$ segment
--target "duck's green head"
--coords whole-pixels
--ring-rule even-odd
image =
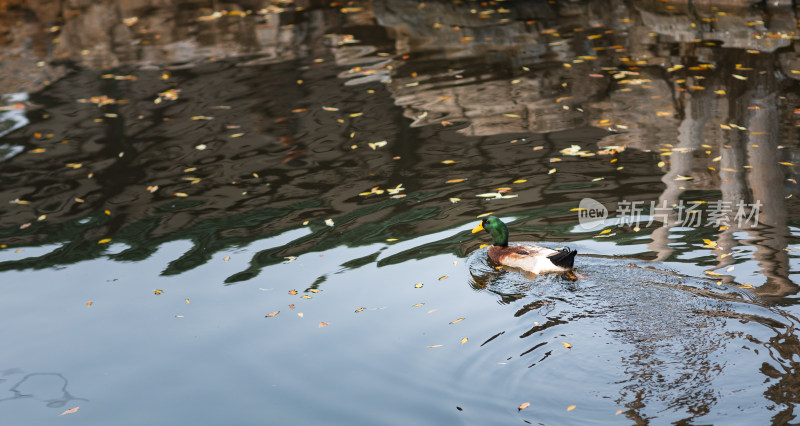
[[[504,223],[499,218],[490,215],[483,218],[481,223],[476,226],[472,231],[473,234],[481,231],[487,231],[493,238],[493,245],[504,247],[508,245],[508,229]]]

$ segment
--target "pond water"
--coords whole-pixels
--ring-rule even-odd
[[[183,424],[782,424],[794,422],[799,399],[798,277],[800,76],[795,15],[793,8],[704,8],[677,2],[438,2],[384,1],[339,3],[300,1],[215,5],[196,2],[63,4],[59,13],[29,3],[0,4],[0,24],[25,23],[1,53],[17,67],[0,80],[0,343],[0,416],[4,423],[32,425]],[[489,235],[469,232],[489,212],[506,221],[513,241],[577,249],[574,275],[531,275],[488,260]]]

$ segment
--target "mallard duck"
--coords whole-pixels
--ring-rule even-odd
[[[487,231],[493,237],[493,244],[488,251],[490,259],[499,264],[519,268],[534,274],[553,272],[566,272],[572,268],[577,251],[566,248],[556,250],[531,244],[508,246],[508,227],[498,218],[490,215],[483,218],[482,222],[473,229],[472,233]]]

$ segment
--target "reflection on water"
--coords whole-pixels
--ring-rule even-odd
[[[231,292],[245,291],[281,276],[280,294],[298,290],[335,320],[343,303],[351,314],[350,299],[315,299],[344,282],[381,281],[388,270],[397,285],[364,299],[375,308],[387,294],[414,305],[402,289],[418,281],[433,301],[476,297],[471,313],[484,316],[480,349],[434,375],[446,387],[506,389],[482,403],[476,395],[460,395],[484,422],[505,416],[532,392],[565,404],[572,395],[551,385],[574,381],[588,384],[588,410],[610,423],[619,409],[631,421],[726,422],[726,412],[739,411],[755,423],[792,421],[797,400],[796,264],[799,66],[795,12],[778,1],[756,7],[722,7],[682,2],[454,2],[380,1],[344,4],[299,0],[225,4],[124,2],[64,3],[57,9],[35,3],[0,3],[0,27],[20,29],[0,32],[1,62],[16,69],[0,82],[0,206],[0,274],[17,277],[20,271],[38,277],[55,270],[74,271],[87,262],[109,262],[109,271],[128,265],[150,265],[145,280],[187,282],[202,271]],[[478,215],[491,211],[510,220],[513,241],[568,242],[579,247],[578,269],[586,277],[575,281],[556,276],[532,277],[491,268],[468,229]],[[614,213],[624,200],[668,207],[651,226],[612,225],[588,233],[577,226],[576,206],[591,197]],[[720,223],[685,224],[673,206],[696,201],[705,219],[717,201],[733,206]],[[380,311],[395,333],[420,346],[419,337],[401,325],[408,316]],[[761,205],[756,226],[738,224],[734,207],[741,203]],[[563,413],[541,408],[525,419],[560,424]],[[299,352],[318,351],[314,343],[288,341],[287,331],[271,331]],[[485,363],[511,365],[516,357],[526,365],[489,377]],[[443,257],[469,265],[444,274],[432,269]],[[388,360],[424,377],[425,369],[404,364],[395,354]],[[500,312],[482,306],[489,294],[498,297]],[[364,361],[371,372],[387,377],[374,362]],[[243,328],[233,334],[245,340],[254,330]],[[366,328],[363,334],[380,340],[380,330]],[[431,418],[453,422],[437,408]],[[433,287],[461,278],[461,286]],[[540,384],[527,389],[524,375]]]

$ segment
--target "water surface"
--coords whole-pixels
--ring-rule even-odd
[[[34,36],[25,47],[7,39],[4,55],[18,47],[32,70],[0,81],[0,262],[1,279],[0,413],[17,424],[202,424],[508,424],[786,423],[794,421],[798,399],[797,278],[797,94],[796,25],[792,9],[685,10],[677,3],[631,5],[613,1],[576,3],[381,2],[341,5],[310,2],[232,5],[228,8],[99,4],[51,16],[34,6],[2,7]],[[513,240],[577,248],[576,278],[557,275],[535,276],[493,265],[486,257],[487,234],[470,234],[480,215],[491,212],[508,222]],[[609,210],[609,220],[590,230],[580,226],[578,205],[590,197]],[[738,223],[734,206],[760,204],[758,221]],[[632,201],[642,203],[641,223],[625,223],[618,212]],[[684,223],[679,206],[696,204],[700,222]],[[720,201],[731,208],[710,222]],[[670,207],[660,217],[650,204]]]

